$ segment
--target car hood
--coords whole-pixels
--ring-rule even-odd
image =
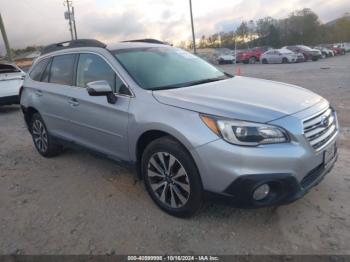
[[[175,89],[153,91],[153,96],[161,103],[202,113],[224,117],[249,121],[262,122],[269,122],[301,111],[323,100],[322,97],[312,92],[300,87],[288,84],[266,80],[237,76],[232,78],[225,80],[188,87]]]

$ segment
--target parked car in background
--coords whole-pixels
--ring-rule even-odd
[[[333,50],[334,50],[336,51],[338,55],[345,55],[346,51],[347,50],[340,45],[335,44],[334,46],[333,44]]]
[[[256,47],[240,53],[237,55],[239,56],[238,61],[248,64],[248,63],[253,64],[259,61],[260,61],[260,56],[265,52],[271,49],[271,47]]]
[[[303,45],[294,45],[290,46],[286,46],[281,49],[288,49],[292,51],[297,53],[301,53],[304,55],[305,61],[312,60],[312,61],[316,61],[322,57],[321,51],[316,49],[313,49],[307,46]]]
[[[64,144],[85,147],[102,155],[129,165],[138,171],[152,200],[164,211],[176,216],[189,216],[199,209],[207,192],[229,199],[233,204],[243,207],[254,207],[275,206],[292,202],[304,196],[312,187],[316,186],[333,167],[338,157],[336,142],[339,131],[336,113],[327,100],[312,92],[297,86],[272,81],[226,74],[194,55],[183,50],[166,45],[141,42],[125,42],[108,46],[98,41],[85,39],[51,45],[43,49],[42,56],[38,58],[26,77],[21,97],[21,106],[27,126],[38,153],[45,157],[52,157],[61,153]]]
[[[336,46],[338,45],[332,44],[321,44],[323,45],[319,45],[321,46],[329,49],[332,50],[335,56],[338,55],[344,55],[346,53],[344,48],[340,47]]]
[[[331,57],[333,57],[335,55],[333,50],[330,49],[325,47],[320,46],[316,46],[316,47],[313,48],[319,50],[320,50],[322,55],[322,58]]]
[[[287,49],[271,49],[262,54],[260,58],[261,62],[261,63],[265,64],[272,63],[293,63],[297,62],[297,54]]]
[[[334,46],[338,47],[336,48],[341,48],[345,50],[345,52],[350,52],[350,43],[337,43],[339,44],[334,44]]]
[[[232,64],[236,62],[236,57],[232,54],[222,54],[217,57],[217,60],[220,65],[221,64]]]
[[[18,67],[14,64],[6,63],[0,63],[0,105],[4,105],[17,104],[19,103],[19,95],[20,89],[22,86],[25,75],[25,73]]]

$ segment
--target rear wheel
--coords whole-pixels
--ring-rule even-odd
[[[193,215],[201,205],[202,199],[202,186],[200,177],[194,162],[192,158],[184,147],[179,143],[170,137],[164,137],[155,140],[148,145],[143,154],[142,159],[142,174],[147,191],[155,203],[164,211],[172,215],[180,217],[187,217]]]
[[[40,114],[36,113],[31,117],[30,128],[31,132],[33,141],[35,146],[37,150],[42,156],[47,157],[52,157],[57,155],[62,152],[63,147],[53,140],[51,136],[49,134],[46,126]]]
[[[285,63],[283,64],[288,63],[288,59],[287,58],[283,58],[282,61],[282,63]]]

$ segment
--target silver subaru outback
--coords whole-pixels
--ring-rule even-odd
[[[21,95],[21,104],[25,119],[37,150],[44,157],[57,156],[66,145],[77,145],[133,167],[142,179],[151,198],[161,209],[175,216],[190,216],[198,209],[205,196],[212,195],[224,198],[238,207],[259,207],[286,204],[300,198],[321,181],[332,168],[337,158],[336,140],[339,128],[335,111],[325,99],[314,93],[297,86],[271,81],[231,75],[223,72],[194,55],[183,50],[149,40],[130,41],[108,46],[96,40],[77,40],[48,46],[34,64],[25,80]]]

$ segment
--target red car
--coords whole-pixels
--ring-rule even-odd
[[[260,61],[260,56],[265,52],[270,49],[272,49],[269,47],[256,47],[240,53],[237,56],[237,62],[241,62],[247,64],[249,63],[252,64],[257,62]]]
[[[334,55],[345,55],[346,52],[345,49],[339,46],[328,44],[326,45],[322,45],[325,47],[332,50],[334,53]]]
[[[345,55],[346,52],[344,48],[338,47],[334,47],[334,45],[331,49],[334,51],[335,55]]]

